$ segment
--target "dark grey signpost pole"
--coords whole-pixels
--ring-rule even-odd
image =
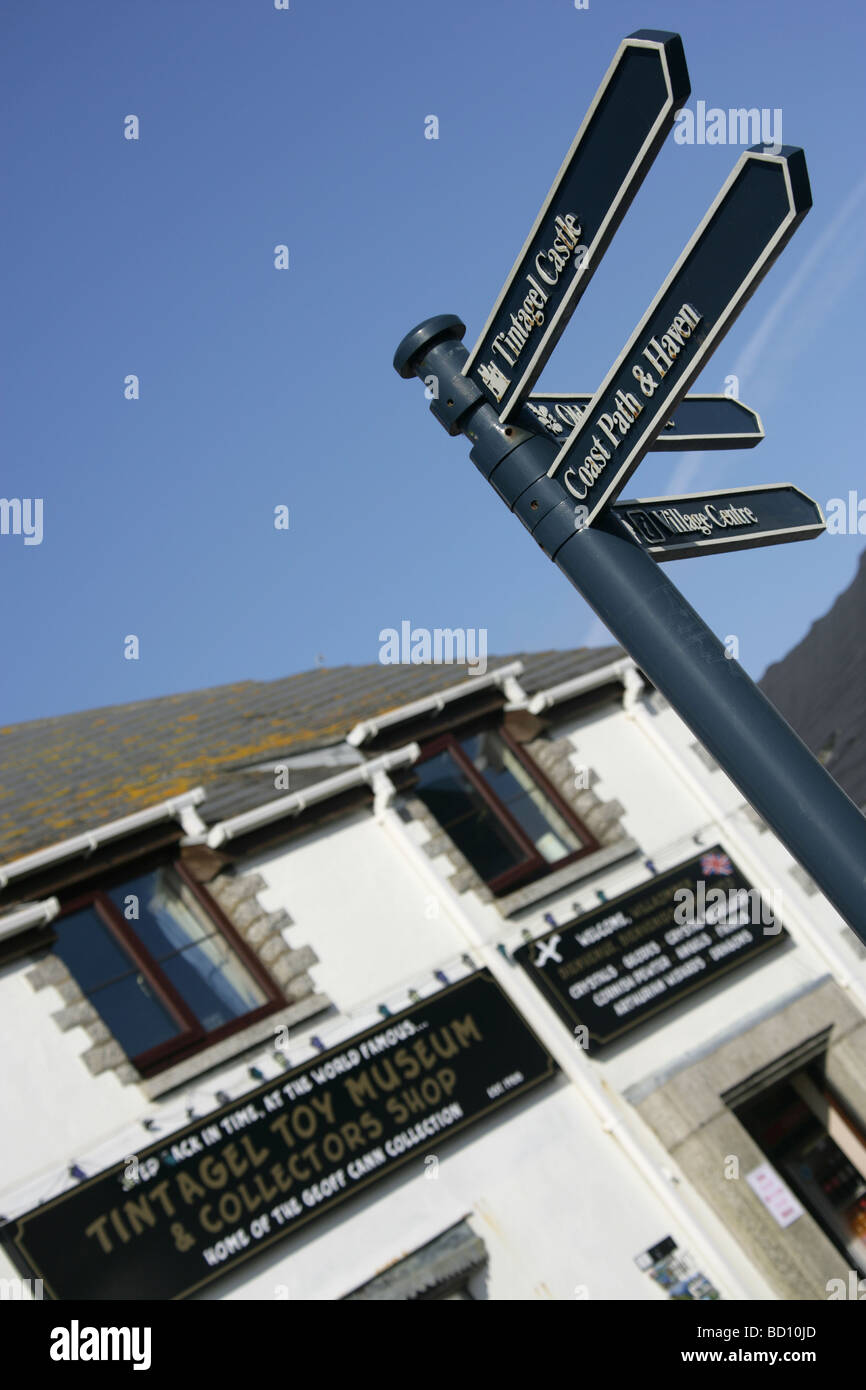
[[[722,523],[712,495],[616,505],[621,489],[667,424],[693,380],[812,204],[803,151],[786,147],[780,152],[757,149],[743,155],[622,353],[565,441],[526,426],[524,405],[535,378],[538,358],[514,385],[491,373],[476,349],[471,358],[462,342],[465,326],[452,314],[430,318],[404,337],[393,362],[401,376],[436,383],[430,409],[451,435],[464,434],[472,441],[471,460],[804,868],[866,944],[866,820],[671,582],[658,562],[684,553],[673,538],[678,533],[694,546],[691,520],[682,533],[672,515],[708,517],[712,544],[689,553],[714,553],[757,528],[766,533],[764,542],[819,534],[824,524],[816,505],[794,489],[743,489],[720,495],[732,520]],[[532,233],[491,316],[481,342],[502,342],[517,361],[520,335],[511,333],[514,303],[529,276],[534,252]],[[678,36],[642,31],[632,38],[661,54],[677,54],[677,100],[681,106],[689,92]],[[570,308],[570,280],[563,270],[559,290],[550,285],[543,307],[555,322],[559,307]],[[543,241],[559,213],[555,196],[564,179],[561,171],[537,223]],[[749,521],[737,507],[737,494],[748,495]],[[648,523],[630,513],[649,510]],[[472,364],[485,369],[476,382]]]

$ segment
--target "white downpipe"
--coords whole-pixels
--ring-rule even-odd
[[[685,764],[679,751],[660,734],[652,718],[638,701],[625,712],[656,750],[687,791],[701,806],[719,832],[719,837],[731,851],[765,899],[772,903],[774,888],[779,887],[768,874],[750,841],[731,821],[730,817],[720,813],[720,808],[696,775]],[[790,923],[828,967],[838,985],[853,994],[866,1014],[866,985],[851,975],[851,967],[820,930],[816,930],[806,914],[797,905],[793,897],[786,899],[781,916],[783,925]]]
[[[519,979],[520,971],[505,962],[495,945],[485,941],[480,931],[433,868],[423,849],[407,835],[405,827],[391,805],[377,816],[378,822],[410,866],[443,904],[471,950],[479,957],[521,1012],[528,1019],[565,1074],[598,1117],[603,1132],[611,1135],[680,1227],[698,1255],[714,1271],[725,1299],[753,1300],[762,1294],[748,1290],[724,1254],[715,1247],[695,1213],[670,1183],[675,1180],[685,1184],[687,1180],[679,1173],[673,1174],[674,1160],[670,1159],[670,1169],[661,1169],[645,1151],[609,1100],[604,1084],[594,1075],[586,1058],[578,1062],[575,1045],[564,1036],[562,1025],[536,997],[528,980]],[[757,1275],[755,1289],[767,1287]],[[644,1126],[638,1117],[629,1117],[630,1123]]]

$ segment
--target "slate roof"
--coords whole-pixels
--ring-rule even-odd
[[[771,665],[759,683],[761,688],[855,803],[866,810],[866,551],[862,552],[855,578],[824,616],[814,623],[805,637],[782,660]]]
[[[0,864],[147,807],[201,784],[208,795],[197,811],[208,824],[274,798],[273,781],[252,769],[298,753],[340,743],[355,724],[467,679],[466,668],[452,665],[377,665],[318,669],[271,681],[249,681],[0,727]],[[517,659],[524,663],[522,687],[531,693],[588,672],[624,655],[619,647],[611,647],[488,657],[488,673]]]

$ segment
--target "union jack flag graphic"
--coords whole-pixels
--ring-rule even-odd
[[[714,875],[727,875],[733,873],[733,866],[728,856],[720,853],[709,853],[701,856],[701,872],[704,878]]]

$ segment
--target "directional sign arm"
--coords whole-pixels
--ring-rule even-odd
[[[622,41],[476,344],[462,370],[496,408],[503,423],[516,412],[532,388],[605,251],[691,90],[680,35],[643,29]]]
[[[759,149],[745,151],[583,416],[549,469],[549,476],[559,475],[568,492],[586,506],[590,523],[614,500],[734,321],[812,204],[803,150],[785,146],[777,156]]]
[[[815,501],[793,485],[783,484],[664,497],[625,499],[609,508],[612,516],[624,522],[639,545],[657,560],[666,561],[814,538],[823,533],[826,524],[821,509]]]
[[[657,452],[752,448],[764,439],[764,431],[759,413],[737,400],[722,394],[689,394],[680,402],[649,447]],[[593,399],[592,393],[532,393],[520,413],[517,422],[529,429],[542,428],[546,436],[555,441],[565,442]]]

